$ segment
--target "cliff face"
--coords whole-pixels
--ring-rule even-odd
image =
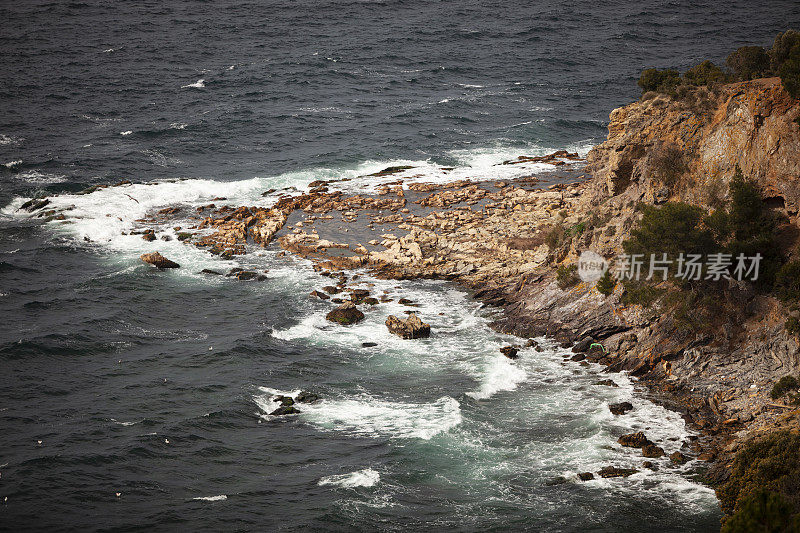
[[[738,166],[746,176],[756,181],[775,206],[783,206],[792,216],[797,214],[800,189],[800,124],[793,121],[800,116],[800,107],[782,88],[778,77],[726,85],[716,93],[709,93],[703,102],[675,102],[663,95],[616,109],[611,113],[608,140],[592,149],[588,157],[589,169],[606,187],[609,196],[624,194],[633,199],[656,203],[670,199],[713,206],[727,190],[727,184]],[[659,153],[672,147],[683,154],[684,169],[667,180],[659,168]]]
[[[683,327],[668,305],[649,308],[621,303],[622,286],[618,284],[613,294],[604,298],[594,287],[582,283],[568,290],[558,289],[553,271],[543,270],[522,280],[514,289],[507,316],[498,322],[499,328],[527,335],[547,334],[571,343],[589,337],[603,343],[609,353],[596,358],[616,369],[626,369],[664,391],[676,393],[674,407],[683,411],[686,419],[704,429],[710,439],[693,450],[706,460],[715,461],[723,478],[731,455],[750,434],[783,426],[798,427],[798,408],[777,405],[768,395],[774,382],[784,376],[800,374],[800,346],[796,337],[785,331],[787,311],[775,298],[757,292],[747,284],[733,282],[717,296],[725,312],[711,318],[712,326],[701,332]],[[761,189],[765,204],[781,215],[782,246],[789,257],[797,257],[800,193],[800,106],[782,89],[778,79],[763,79],[728,85],[700,100],[687,103],[659,96],[614,110],[611,114],[608,139],[590,151],[587,170],[593,175],[569,220],[587,220],[586,231],[551,251],[556,262],[572,263],[583,250],[593,249],[609,259],[618,253],[640,215],[634,210],[637,203],[661,204],[673,200],[701,206],[708,211],[724,203],[736,166]]]

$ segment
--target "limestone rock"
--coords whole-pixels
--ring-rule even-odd
[[[174,268],[179,268],[180,265],[170,260],[163,256],[158,252],[152,252],[154,253],[142,254],[139,258],[146,263],[153,265],[159,269]]]
[[[390,332],[405,339],[427,338],[430,334],[430,325],[421,321],[421,320],[413,311],[405,320],[392,315],[388,316],[385,323]]]

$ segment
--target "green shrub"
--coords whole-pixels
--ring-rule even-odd
[[[620,299],[621,303],[625,305],[640,305],[644,307],[651,307],[664,291],[645,282],[634,280],[627,280],[622,283],[625,290]]]
[[[777,533],[797,531],[797,521],[792,521],[792,506],[781,495],[774,492],[763,490],[757,490],[742,500],[739,510],[723,523],[720,533],[745,533],[762,532]],[[794,522],[795,526],[790,525]]]
[[[643,94],[652,91],[671,95],[675,93],[675,89],[682,82],[678,70],[670,69],[659,70],[651,67],[651,69],[647,69],[642,72],[638,81],[638,85],[642,90]]]
[[[577,236],[582,234],[586,230],[587,224],[585,221],[580,221],[582,222],[577,223],[570,228],[567,232],[570,236]]]
[[[770,58],[765,49],[759,46],[746,46],[738,49],[727,57],[726,64],[734,73],[737,79],[742,80],[749,80],[767,75],[770,70]]]
[[[794,99],[800,99],[800,44],[796,44],[792,49],[788,58],[783,62],[778,71],[781,81],[783,87]]]
[[[685,82],[691,85],[700,86],[705,86],[717,83],[723,83],[728,79],[723,70],[710,61],[706,60],[687,71],[684,75]]]
[[[788,392],[800,388],[800,382],[793,376],[787,376],[789,375],[783,377],[777,382],[774,385],[770,393],[771,399],[777,399],[779,398]]]
[[[571,265],[562,265],[557,268],[557,285],[563,290],[576,285],[580,282],[580,280],[577,274],[577,267],[576,263]]]
[[[800,434],[796,431],[781,430],[773,432],[764,437],[753,439],[740,448],[731,467],[729,480],[716,491],[723,511],[727,514],[737,512],[744,508],[748,498],[762,490],[775,492],[783,496],[792,507],[795,514],[800,510]]]
[[[785,32],[779,33],[776,37],[773,46],[769,51],[770,61],[770,65],[773,72],[779,72],[781,67],[791,54],[793,49],[800,44],[800,32],[790,29]]]
[[[794,260],[783,265],[778,271],[775,276],[774,291],[776,296],[780,299],[786,302],[795,302],[800,300],[800,260]]]
[[[640,208],[644,214],[637,227],[630,232],[630,238],[623,242],[623,248],[627,254],[643,254],[645,259],[649,259],[651,254],[656,254],[660,258],[662,253],[667,253],[669,257],[674,259],[680,252],[706,254],[711,252],[716,248],[711,231],[700,226],[704,215],[703,210],[699,207],[683,203],[668,202],[660,207],[655,207],[641,203]],[[673,263],[672,270],[677,267]]]
[[[578,268],[576,264],[569,265],[562,265],[557,268],[557,285],[563,290],[573,286],[580,282],[577,272]]]
[[[616,286],[616,281],[611,274],[610,269],[605,272],[598,281],[596,285],[597,290],[602,294],[607,296],[611,294]]]

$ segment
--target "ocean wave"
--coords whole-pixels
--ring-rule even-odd
[[[219,501],[223,501],[227,500],[227,495],[217,495],[215,496],[209,496],[197,497],[191,498],[194,500],[205,501],[214,502]]]
[[[299,407],[301,419],[323,430],[340,432],[360,437],[386,437],[402,439],[417,439],[428,440],[461,424],[462,418],[459,402],[452,397],[444,396],[431,403],[414,403],[387,401],[364,394],[354,398],[325,400],[312,404],[303,404]],[[264,388],[265,393],[254,398],[255,403],[263,411],[262,418],[271,419],[269,413],[276,409],[277,404],[273,401],[275,389]]]
[[[367,487],[371,487],[377,484],[380,479],[380,473],[370,468],[365,469],[345,474],[328,476],[319,480],[318,485],[322,486],[331,485],[346,488]]]
[[[205,86],[205,79],[200,78],[196,82],[189,84],[181,86],[181,88],[204,88]]]
[[[36,170],[32,170],[21,173],[16,176],[17,178],[33,184],[48,184],[61,183],[67,180],[66,175],[59,175],[43,173]]]
[[[13,160],[3,164],[4,168],[11,169],[16,168],[22,165],[23,161],[21,160]]]

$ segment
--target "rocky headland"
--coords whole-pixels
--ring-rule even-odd
[[[521,156],[502,165],[538,162],[551,165],[552,171],[504,182],[470,179],[441,184],[406,182],[397,175],[407,167],[388,168],[373,176],[384,180],[372,193],[345,193],[332,181],[316,181],[304,193],[286,193],[271,207],[229,205],[224,197],[200,207],[169,206],[138,221],[136,232],[156,246],[166,227],[186,244],[226,257],[247,254],[258,247],[275,246],[313,261],[316,270],[332,281],[309,296],[330,302],[329,320],[346,327],[378,309],[391,295],[373,294],[359,282],[359,269],[387,279],[436,278],[454,280],[484,302],[502,311],[494,324],[500,330],[530,339],[545,335],[573,348],[572,364],[598,363],[637,377],[653,398],[678,411],[703,435],[669,458],[677,464],[696,458],[709,483],[724,492],[738,456],[756,438],[799,428],[800,407],[787,397],[773,398],[773,386],[783,377],[800,375],[800,345],[797,334],[786,329],[787,317],[798,315],[791,305],[747,282],[727,281],[715,288],[720,305],[700,324],[682,321],[671,295],[681,291],[668,282],[657,286],[659,296],[645,303],[630,298],[631,287],[616,282],[604,293],[593,283],[581,282],[572,269],[582,251],[593,250],[609,260],[620,254],[642,215],[640,206],[683,202],[711,213],[729,200],[729,186],[738,169],[759,189],[764,208],[775,214],[777,239],[785,258],[797,259],[800,194],[800,107],[775,77],[723,85],[691,102],[656,94],[611,112],[607,141],[593,148],[585,159],[564,151],[540,157]],[[407,317],[387,316],[387,328],[407,340],[436,334],[414,311],[414,302],[399,300],[410,308]],[[644,458],[661,458],[664,450],[641,433],[620,438],[621,445],[642,448]],[[68,223],[69,213],[50,210],[45,198],[21,206],[36,215]],[[263,274],[240,270],[229,274],[242,281],[267,279]],[[161,268],[178,266],[156,253],[142,259]],[[597,473],[605,478],[631,475],[631,471],[611,467]],[[633,407],[615,403],[611,411],[620,416]],[[723,511],[731,514],[734,505],[723,498]],[[517,346],[505,355],[517,358]],[[786,484],[774,489],[786,493]],[[796,505],[796,493],[787,497]]]

